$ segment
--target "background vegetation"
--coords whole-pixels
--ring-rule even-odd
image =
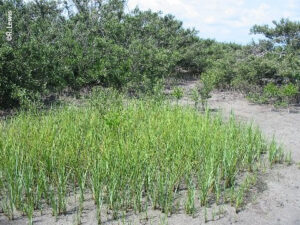
[[[0,108],[9,108],[21,105],[25,105],[30,101],[40,101],[51,94],[60,92],[65,89],[78,90],[84,86],[98,85],[109,86],[129,91],[134,94],[140,91],[145,92],[153,92],[155,84],[163,78],[191,75],[204,78],[208,83],[218,87],[239,89],[248,92],[256,92],[263,93],[263,87],[269,83],[279,86],[287,84],[295,90],[292,96],[284,99],[294,100],[299,88],[300,64],[300,23],[283,19],[274,23],[274,28],[256,25],[251,29],[252,33],[265,35],[266,40],[244,46],[233,44],[218,43],[213,40],[206,40],[199,38],[196,30],[183,28],[182,23],[171,15],[164,15],[150,11],[142,11],[138,9],[128,12],[125,0],[75,0],[69,1],[39,0],[31,1],[26,3],[22,0],[6,0],[0,2]],[[13,10],[13,38],[11,42],[7,41],[5,37],[8,10]]]

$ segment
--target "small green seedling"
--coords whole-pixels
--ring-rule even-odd
[[[172,94],[176,99],[178,105],[179,100],[182,98],[184,93],[182,88],[178,87],[175,87]]]

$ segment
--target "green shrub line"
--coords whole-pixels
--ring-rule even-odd
[[[184,107],[163,101],[136,99],[124,99],[117,91],[95,90],[86,107],[66,106],[45,111],[25,111],[7,121],[0,121],[0,190],[1,208],[10,219],[14,218],[16,210],[24,212],[32,223],[34,210],[41,210],[50,207],[54,216],[66,213],[68,197],[75,191],[79,194],[79,218],[82,212],[85,194],[90,192],[97,209],[98,223],[104,220],[103,210],[105,206],[115,219],[123,212],[133,211],[142,212],[149,208],[158,209],[168,215],[174,213],[175,199],[182,190],[187,190],[187,197],[184,208],[188,214],[194,214],[197,205],[206,206],[211,204],[211,196],[217,204],[230,203],[239,210],[243,202],[245,192],[254,182],[256,176],[248,176],[241,184],[237,183],[239,176],[246,173],[255,174],[264,155],[268,155],[270,165],[283,161],[283,151],[274,142],[268,143],[257,128],[236,121],[233,115],[228,120],[223,120],[220,115],[211,115],[208,110],[203,114],[190,107]]]
[[[6,26],[0,26],[0,109],[8,109],[29,106],[31,101],[42,102],[51,94],[58,94],[68,89],[75,92],[86,86],[100,85],[125,90],[134,95],[139,93],[152,92],[156,84],[167,78],[192,76],[200,78],[206,84],[200,92],[203,109],[211,88],[233,88],[248,93],[263,89],[267,83],[272,82],[279,86],[290,84],[294,85],[298,88],[298,92],[284,100],[289,104],[296,101],[299,96],[300,74],[300,21],[292,21],[284,18],[278,21],[273,21],[273,26],[263,25],[254,25],[250,33],[264,35],[265,39],[245,45],[230,43],[220,43],[214,40],[205,39],[194,29],[185,29],[182,22],[173,16],[151,11],[142,11],[137,8],[131,11],[127,10],[127,0],[106,0],[102,1],[88,0],[71,0],[67,1],[45,0],[28,1],[20,0],[7,0],[0,2],[0,24],[6,24],[8,10],[13,13],[12,41],[5,40]],[[259,96],[264,94],[260,91]]]
[[[288,107],[289,109],[290,104],[297,95],[299,93],[299,89],[298,86],[291,83],[279,86],[271,82],[264,86],[263,91],[262,93],[249,93],[248,96],[249,99],[255,102],[262,103],[268,103],[278,107]]]

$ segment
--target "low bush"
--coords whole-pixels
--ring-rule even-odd
[[[269,103],[276,106],[289,106],[291,103],[296,101],[296,98],[299,93],[299,90],[297,85],[290,83],[280,86],[277,85],[271,82],[264,86],[262,93],[257,92],[255,93],[250,93],[248,97],[256,102],[263,103]]]

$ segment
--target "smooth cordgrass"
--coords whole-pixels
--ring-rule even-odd
[[[207,111],[201,114],[194,109],[164,102],[124,99],[114,92],[101,92],[93,95],[89,103],[83,107],[75,106],[67,106],[51,109],[45,112],[23,112],[11,119],[0,123],[0,181],[1,207],[11,220],[16,210],[23,211],[31,222],[34,210],[42,210],[47,206],[51,208],[54,216],[66,213],[68,196],[79,190],[79,216],[82,212],[85,193],[90,193],[95,201],[98,223],[103,222],[103,206],[116,219],[122,213],[132,210],[138,213],[146,210],[150,207],[160,210],[168,215],[173,212],[176,196],[182,191],[187,190],[187,198],[185,202],[185,209],[188,214],[195,215],[196,205],[207,206],[209,197],[215,196],[215,201],[219,204],[226,190],[236,188],[237,177],[245,171],[252,171],[265,153],[268,153],[270,162],[276,162],[282,151],[274,143],[268,144],[264,139],[260,131],[252,126],[239,123],[232,117],[228,120],[223,120],[220,116],[212,115]],[[240,206],[244,188],[239,191],[237,206]]]

